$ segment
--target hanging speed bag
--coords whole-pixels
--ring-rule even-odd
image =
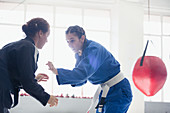
[[[142,57],[139,58],[136,63],[133,70],[132,78],[135,85],[139,90],[147,96],[152,96],[156,94],[163,86],[165,82],[167,77],[167,73],[165,65],[162,60],[158,57],[154,56],[144,56],[143,62],[142,66],[141,63]]]

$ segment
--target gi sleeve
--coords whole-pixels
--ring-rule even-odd
[[[16,51],[17,62],[17,66],[19,73],[19,78],[20,76],[19,80],[23,86],[23,89],[32,96],[38,100],[45,106],[47,103],[50,97],[50,95],[44,91],[43,87],[37,83],[36,78],[35,80],[34,69],[35,62],[34,59],[34,54],[35,48],[33,47],[27,46],[25,46]]]
[[[72,87],[76,87],[81,86],[87,83],[87,79],[85,82],[77,84],[71,84]]]
[[[92,47],[88,48],[85,52],[86,52],[85,56],[73,70],[71,70],[60,68],[56,69],[58,70],[58,74],[57,77],[58,84],[62,85],[63,84],[70,84],[74,86],[74,85],[76,86],[77,85],[81,85],[86,82],[88,78],[92,76],[104,62],[104,60],[105,60],[107,56],[104,53],[102,49],[103,48]]]

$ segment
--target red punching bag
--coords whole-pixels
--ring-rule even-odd
[[[143,93],[147,96],[152,96],[156,94],[163,86],[165,82],[167,77],[167,73],[165,65],[162,60],[158,57],[154,56],[145,56],[146,51],[148,44],[149,41],[147,41],[147,43],[143,56],[138,59],[134,67],[132,77],[134,83],[137,88]]]

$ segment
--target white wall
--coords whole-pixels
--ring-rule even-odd
[[[86,113],[87,109],[88,111],[89,105],[90,103],[91,105],[91,99],[85,99],[73,98],[75,99],[71,98],[58,98],[59,103],[58,106],[54,107],[49,107],[51,106],[47,105],[45,107],[41,104],[37,100],[30,96],[20,96],[19,98],[19,102],[17,106],[15,108],[11,108],[10,111],[12,113]],[[94,110],[93,112],[95,112]]]
[[[137,59],[142,55],[143,51],[143,16],[144,12],[143,7],[142,5],[129,3],[125,2],[117,2],[114,6],[112,10],[112,21],[113,39],[110,41],[112,42],[111,47],[112,52],[118,54],[118,59],[121,65],[121,68],[124,74],[130,81],[132,87],[133,95],[133,100],[129,110],[128,113],[144,113],[144,95],[135,87],[133,82],[132,79],[132,73],[133,67]]]

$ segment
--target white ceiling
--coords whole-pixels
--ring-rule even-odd
[[[26,2],[27,3],[41,3],[56,4],[58,2],[64,1],[67,2],[72,2],[70,1],[77,2],[85,2],[90,3],[88,2],[93,3],[101,3],[112,4],[119,0],[0,0],[0,2],[11,2],[22,3]],[[149,0],[150,2],[150,6],[156,7],[155,6],[159,7],[163,7],[170,8],[170,0]],[[122,1],[131,2],[140,3],[146,5],[148,5],[148,0],[121,0]]]

